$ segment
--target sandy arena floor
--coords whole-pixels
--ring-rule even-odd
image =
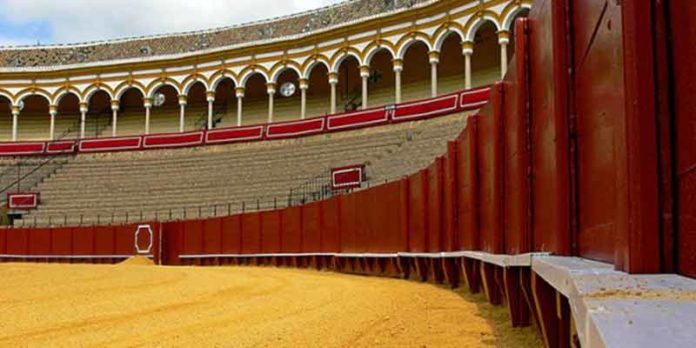
[[[0,346],[189,346],[266,347],[471,347],[481,346],[534,347],[542,344],[531,329],[511,329],[505,308],[488,306],[481,298],[430,285],[395,279],[356,276],[308,270],[245,267],[164,267],[145,266],[134,263],[121,265],[0,264]]]

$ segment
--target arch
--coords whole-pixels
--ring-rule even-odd
[[[210,89],[211,87],[209,83],[210,81],[200,74],[193,74],[189,76],[181,83],[182,87],[181,94],[188,95],[191,89],[195,84],[200,83],[204,86],[206,90]]]
[[[364,60],[364,65],[369,66],[372,60],[376,54],[380,51],[385,50],[389,52],[393,59],[396,57],[396,52],[392,43],[388,41],[384,40],[378,40],[371,43],[367,46],[363,52]]]
[[[207,86],[207,90],[212,91],[216,90],[219,85],[222,81],[226,79],[231,79],[237,86],[239,82],[238,77],[234,72],[228,69],[224,69],[216,72],[210,77],[209,82]],[[192,85],[188,87],[190,88],[194,84],[190,84]]]
[[[124,81],[115,88],[114,99],[120,100],[124,93],[129,89],[134,88],[140,91],[144,98],[147,95],[145,86],[141,83],[137,81]]]
[[[240,87],[246,87],[246,84],[249,78],[255,74],[259,74],[265,79],[266,83],[270,82],[268,69],[258,65],[252,65],[243,69],[239,75],[240,77],[238,82]]]
[[[469,20],[465,26],[466,30],[465,41],[472,42],[474,41],[476,33],[480,27],[482,25],[486,22],[491,22],[496,28],[499,32],[501,30],[501,26],[499,22],[498,15],[493,12],[489,11],[483,11],[478,13],[473,17]]]
[[[425,44],[429,51],[433,51],[433,46],[430,41],[430,38],[426,34],[419,32],[413,32],[401,38],[397,44],[398,48],[396,59],[403,59],[406,52],[411,45],[419,41]]]
[[[173,87],[177,94],[182,94],[180,86],[177,81],[170,78],[160,78],[150,83],[150,84],[147,88],[148,93],[146,94],[147,98],[153,98],[156,92],[160,89],[165,86],[169,86]]]
[[[300,76],[305,79],[309,79],[311,75],[314,68],[318,65],[324,65],[328,72],[330,70],[330,66],[329,59],[322,55],[313,55],[306,60],[303,64],[303,72]]]
[[[0,88],[0,97],[3,97],[7,99],[11,104],[15,104],[14,99],[14,98],[10,92],[4,89]]]
[[[98,92],[103,91],[107,93],[112,100],[115,99],[115,96],[112,89],[108,86],[100,84],[97,84],[99,83],[88,86],[83,93],[83,98],[82,102],[89,103],[92,97]]]
[[[344,48],[335,53],[331,60],[332,62],[330,66],[329,72],[337,73],[340,66],[343,61],[350,56],[354,57],[358,63],[358,66],[363,65],[362,60],[360,56],[360,52],[356,49],[351,47],[344,47]]]
[[[445,40],[451,35],[455,34],[459,36],[461,41],[464,42],[466,38],[463,28],[457,23],[453,22],[449,22],[444,24],[439,28],[436,31],[434,35],[435,38],[434,43],[434,49],[437,51],[441,51],[442,46]]]
[[[503,11],[504,18],[501,26],[502,30],[511,31],[511,26],[513,25],[513,21],[517,15],[524,11],[528,11],[531,9],[531,5],[527,3],[516,4],[512,3],[510,6]]]
[[[76,88],[72,86],[66,86],[58,90],[54,93],[53,98],[52,104],[57,105],[59,104],[63,97],[64,97],[69,94],[73,94],[78,97],[78,101],[82,103],[82,93]]]
[[[272,71],[271,77],[269,82],[273,82],[276,83],[279,76],[284,72],[288,70],[292,70],[296,72],[299,79],[302,75],[301,70],[301,66],[297,63],[293,61],[284,61],[276,64],[271,70]]]
[[[15,100],[15,105],[19,104],[19,102],[24,100],[25,98],[33,95],[37,95],[42,97],[45,98],[49,105],[51,105],[52,99],[50,93],[42,89],[27,88],[17,93]]]

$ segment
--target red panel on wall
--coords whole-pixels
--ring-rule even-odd
[[[241,215],[241,225],[242,229],[241,242],[241,253],[245,254],[256,253],[261,253],[261,228],[260,213],[255,212],[253,213],[246,213]]]
[[[531,247],[529,217],[531,198],[528,178],[530,167],[528,149],[528,134],[529,114],[527,106],[528,96],[527,42],[526,29],[527,19],[519,19],[516,24],[516,33],[524,33],[515,37],[515,58],[514,63],[508,71],[504,84],[504,134],[503,138],[504,146],[504,186],[503,191],[505,195],[503,202],[504,206],[504,222],[505,253],[510,254],[524,253],[529,251]]]
[[[28,234],[28,254],[33,255],[49,255],[51,252],[51,237],[50,228],[32,228],[26,230]]]
[[[94,227],[88,226],[90,227],[85,227],[73,228],[73,238],[72,249],[74,255],[94,255]]]
[[[256,126],[242,127],[211,130],[206,133],[206,137],[205,144],[222,143],[227,143],[254,140],[262,140],[264,127],[261,125]]]
[[[529,34],[531,84],[532,134],[532,166],[534,173],[532,189],[534,199],[533,220],[533,249],[553,252],[557,254],[566,255],[571,254],[570,227],[569,142],[568,113],[568,95],[566,86],[568,86],[568,69],[566,53],[567,36],[565,31],[566,23],[564,2],[555,2],[550,0],[536,1],[530,16]]]
[[[377,109],[373,109],[344,114],[328,116],[328,124],[327,126],[328,130],[341,130],[364,127],[368,125],[376,125],[386,123],[388,120],[388,115],[384,108],[379,108]]]
[[[9,253],[7,251],[7,234],[9,230],[10,229],[0,229],[0,255]]]
[[[339,252],[341,249],[341,230],[339,224],[339,197],[334,197],[326,200],[320,201],[321,225],[321,252]]]
[[[225,254],[237,254],[241,253],[241,215],[233,215],[235,216],[224,217],[222,221],[222,234],[221,238],[222,244],[222,248],[221,252]]]
[[[23,155],[30,155],[43,154],[45,147],[45,143],[41,142],[28,142],[24,143],[20,142],[15,142],[11,143],[0,143],[0,156]]]
[[[203,225],[203,253],[208,254],[217,254],[221,253],[222,247],[222,218],[211,218],[204,220]]]
[[[459,188],[457,191],[457,196],[458,208],[457,212],[458,220],[458,237],[460,250],[480,250],[480,240],[478,224],[479,214],[479,204],[478,197],[479,193],[478,178],[478,158],[477,154],[478,128],[478,122],[479,116],[472,116],[467,119],[467,124],[463,132],[458,138],[456,144],[458,149],[457,154],[457,171]]]
[[[676,174],[677,178],[679,215],[678,220],[678,258],[679,272],[690,277],[696,277],[696,150],[696,127],[693,126],[696,113],[696,86],[694,78],[696,74],[696,66],[693,62],[693,57],[696,52],[696,9],[690,1],[669,1],[672,42],[672,50],[674,85],[674,106],[676,137]]]
[[[297,253],[302,252],[302,206],[294,206],[282,210],[282,222],[283,226],[282,243],[282,251],[288,253]]]
[[[114,227],[108,226],[96,226],[93,228],[94,238],[94,255],[115,255],[115,242]]]
[[[313,202],[303,206],[302,217],[302,252],[322,252],[321,227],[321,202]]]
[[[400,180],[375,187],[374,192],[375,203],[373,207],[373,223],[376,227],[373,232],[373,241],[369,244],[372,247],[371,252],[389,253],[408,251],[407,209],[407,194],[405,180]]]
[[[11,255],[26,255],[28,251],[28,230],[22,229],[8,229],[6,236],[7,253]]]
[[[302,120],[269,124],[266,130],[266,137],[269,139],[273,139],[293,137],[315,134],[322,132],[324,128],[325,118],[322,117],[321,117]]]
[[[53,255],[72,255],[72,228],[68,227],[62,228],[55,228],[51,229],[51,237],[52,245],[51,247]]]
[[[76,142],[72,140],[66,140],[68,141],[63,141],[49,142],[46,148],[46,152],[50,154],[69,153],[75,152],[76,146]]]
[[[428,224],[427,213],[428,201],[427,197],[428,189],[428,182],[427,171],[422,170],[408,177],[409,197],[409,217],[408,221],[409,229],[409,251],[414,252],[428,252]]]
[[[503,170],[502,161],[503,150],[501,144],[502,130],[502,106],[503,100],[502,83],[497,83],[492,87],[491,98],[491,103],[482,109],[478,124],[478,168],[479,200],[480,207],[479,216],[480,241],[482,250],[491,253],[496,254],[504,252],[503,237],[503,215],[502,204],[503,200],[502,179]]]
[[[613,2],[589,2],[577,1],[573,2],[575,45],[575,52],[583,51],[583,59],[576,62],[575,71],[575,101],[577,136],[577,177],[579,222],[578,241],[579,254],[585,257],[608,262],[614,262],[615,234],[622,218],[623,203],[619,203],[619,196],[623,195],[620,188],[625,186],[625,181],[620,178],[628,173],[621,173],[621,161],[625,161],[624,113],[623,63],[621,7]],[[595,14],[589,18],[580,18],[581,13],[596,13],[600,8],[603,12],[601,16]],[[589,42],[588,36],[594,38]]]
[[[428,205],[427,209],[428,221],[428,250],[431,252],[439,252],[443,250],[443,217],[442,213],[443,209],[443,169],[444,157],[439,157],[427,168],[428,182]]]
[[[282,251],[281,240],[282,236],[281,219],[281,215],[280,210],[261,212],[261,249],[263,253],[278,253]]]
[[[79,152],[95,152],[118,151],[133,150],[140,149],[142,142],[142,137],[138,136],[131,137],[112,138],[96,139],[91,139],[81,140],[78,146]]]
[[[166,148],[201,145],[204,137],[203,131],[195,131],[197,132],[162,134],[158,134],[145,136],[143,146],[145,148]]]
[[[182,238],[183,245],[182,254],[204,254],[203,245],[203,220],[188,220],[183,222],[183,240]]]
[[[339,216],[340,236],[340,251],[346,253],[357,252],[356,235],[356,230],[358,227],[356,223],[356,202],[355,195],[351,194],[339,196],[340,202]]]
[[[352,250],[352,252],[364,253],[365,252],[371,251],[370,243],[372,242],[372,227],[373,215],[375,208],[375,202],[374,195],[375,189],[371,187],[371,189],[359,191],[350,195],[355,197],[354,205],[355,203],[354,217],[355,241]]]
[[[136,253],[135,248],[135,233],[137,229],[137,225],[131,224],[130,225],[116,226],[115,229],[115,253],[118,255],[133,255]]]
[[[397,106],[393,116],[393,121],[412,120],[432,117],[440,115],[451,113],[458,108],[458,94],[450,94],[433,99],[421,100],[402,104]]]
[[[458,217],[456,213],[458,209],[457,204],[458,185],[457,180],[457,154],[458,150],[456,141],[448,141],[447,153],[444,159],[443,166],[442,218],[443,248],[444,251],[452,251],[459,250],[458,227]]]

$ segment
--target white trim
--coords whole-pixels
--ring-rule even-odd
[[[542,256],[547,256],[549,253],[530,253],[514,255],[496,255],[483,252],[463,251],[452,251],[450,252],[405,252],[383,253],[277,253],[263,253],[241,254],[237,253],[203,254],[181,254],[177,256],[181,259],[212,258],[236,257],[240,258],[257,257],[294,257],[321,256],[345,258],[395,258],[399,257],[404,258],[459,258],[466,257],[480,260],[489,263],[493,263],[502,267],[516,267],[531,266],[531,261],[533,257]],[[489,262],[489,260],[493,261],[498,260],[508,260],[504,262]]]
[[[359,186],[362,182],[363,172],[363,165],[359,166],[332,171],[332,188],[338,188],[355,185]],[[340,184],[336,184],[336,175],[356,171],[357,169],[359,178],[357,182],[351,182]]]
[[[0,254],[0,258],[17,259],[94,259],[117,258],[129,258],[136,255],[31,255],[9,254]],[[151,253],[146,255],[142,255],[150,258],[155,257]]]
[[[14,209],[25,209],[29,208],[32,209],[38,207],[38,193],[15,193],[7,192],[7,196],[9,208]],[[14,205],[12,200],[16,197],[23,198],[31,198],[33,203],[34,204],[22,204]]]
[[[142,255],[146,254],[151,255],[152,253],[152,249],[154,241],[154,235],[151,226],[148,224],[141,224],[143,225],[138,225],[134,237],[134,243],[135,249],[138,255]],[[146,229],[149,235],[149,242],[148,246],[145,250],[141,250],[138,244],[138,238],[141,230]]]
[[[266,137],[270,139],[287,137],[288,136],[294,136],[298,135],[311,134],[324,131],[325,125],[325,117],[316,118],[299,121],[288,122],[280,123],[273,123],[269,124],[266,128]],[[281,127],[291,125],[297,125],[310,123],[315,122],[318,120],[322,123],[319,129],[314,129],[295,132],[286,133],[273,135],[270,131],[275,127]]]

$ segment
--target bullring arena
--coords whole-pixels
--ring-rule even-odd
[[[353,0],[293,15],[215,29],[82,43],[0,48],[0,195],[3,204],[0,238],[0,346],[469,347],[691,347],[696,340],[696,153],[694,64],[688,59],[696,46],[696,7],[687,1],[416,0]]]

